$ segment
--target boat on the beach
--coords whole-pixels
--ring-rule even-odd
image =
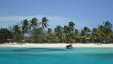
[[[69,49],[73,48],[72,44],[68,44],[66,47],[68,49]]]

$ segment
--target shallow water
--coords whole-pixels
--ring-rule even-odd
[[[71,49],[55,48],[37,48],[39,49],[35,48],[0,48],[0,64],[113,64],[113,48],[77,48]]]

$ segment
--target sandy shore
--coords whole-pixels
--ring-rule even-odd
[[[26,48],[65,48],[67,44],[63,43],[59,43],[51,44],[46,43],[44,44],[35,44],[31,43],[21,44],[12,43],[9,43],[5,44],[0,44],[0,48],[13,47],[23,48],[21,47]],[[79,47],[83,47],[88,48],[95,47],[93,48],[97,47],[102,48],[104,47],[109,48],[113,47],[113,44],[93,44],[91,43],[87,44],[75,43],[77,44],[72,44],[72,45],[74,48]]]

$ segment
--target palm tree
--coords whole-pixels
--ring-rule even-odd
[[[18,25],[14,25],[13,28],[13,30],[15,34],[19,34],[21,31],[19,26]]]
[[[97,31],[98,37],[98,41],[100,42],[104,42],[105,38],[104,27],[103,25],[99,25],[98,28],[98,33]]]
[[[26,19],[21,22],[21,24],[22,26],[17,25],[13,26],[13,28],[11,32],[13,39],[18,43],[19,42],[23,40],[23,37],[26,37],[24,36],[27,32],[28,35],[30,32],[30,38],[28,38],[32,40],[30,41],[37,42],[80,42],[80,40],[83,42],[100,42],[104,43],[102,42],[108,43],[113,42],[113,32],[112,25],[109,21],[105,21],[101,26],[100,24],[97,28],[93,28],[91,31],[86,25],[80,32],[78,29],[75,29],[75,23],[72,21],[69,22],[68,25],[62,26],[64,27],[60,26],[56,26],[56,27],[52,33],[52,29],[51,28],[48,28],[48,24],[48,19],[45,17],[43,17],[41,22],[39,24],[37,18],[32,18],[31,21],[30,21]],[[6,43],[7,39],[11,39],[10,38],[9,36],[12,36],[10,35],[7,34],[10,34],[10,31],[6,30],[8,29],[0,29],[0,40],[1,38],[0,42],[4,42],[5,41]],[[47,30],[44,29],[47,28],[49,29]]]
[[[65,33],[69,33],[70,31],[70,30],[69,26],[65,25],[64,28],[63,32]]]
[[[91,37],[93,41],[91,42],[99,43],[100,41],[100,34],[101,32],[97,29],[99,28],[93,28],[91,35]]]
[[[17,43],[21,42],[23,38],[23,34],[19,26],[17,25],[16,24],[13,28],[13,35],[14,41],[18,42]]]
[[[98,26],[98,31],[99,35],[98,33],[100,40],[100,42],[109,43],[110,41],[110,37],[109,36],[111,35],[112,31],[112,24],[108,21],[105,22],[101,25]]]
[[[54,31],[59,41],[57,42],[61,42],[62,38],[62,34],[63,28],[61,26],[57,26]]]
[[[109,37],[112,32],[112,24],[108,21],[107,20],[104,24],[104,32],[106,37],[105,40],[106,43],[109,43],[109,39],[111,39]]]
[[[31,37],[31,41],[35,42],[35,43],[39,42],[43,42],[43,37],[42,39],[43,35],[43,31],[42,27],[37,28],[33,29],[33,30],[30,37]]]
[[[77,29],[75,29],[75,34],[78,35],[79,34],[79,30]]]
[[[75,40],[75,34],[74,30],[75,30],[74,26],[75,26],[74,22],[70,21],[69,24],[69,33],[70,39],[69,37],[70,40],[68,41],[74,42]]]
[[[83,27],[85,28],[81,31],[81,36],[83,44],[84,43],[86,43],[86,38],[90,37],[90,29],[87,27]]]
[[[48,34],[51,34],[52,33],[52,29],[50,28],[48,28]]]
[[[24,19],[22,23],[21,21],[22,25],[22,29],[24,35],[25,32],[26,34],[29,29],[30,29],[29,22],[26,18],[25,21]]]
[[[69,22],[68,26],[66,25],[64,26],[64,30],[63,31],[65,34],[65,41],[67,42],[71,42],[76,39],[73,37],[75,37],[74,34],[75,36],[74,31],[75,27],[74,29],[75,24],[71,21],[72,22]]]
[[[70,31],[74,31],[74,27],[75,25],[71,20],[69,23]]]
[[[69,26],[65,25],[63,29],[64,36],[64,40],[65,42],[69,42],[70,40],[70,36],[69,32],[70,34],[70,30]]]
[[[33,28],[37,26],[38,23],[37,20],[38,22],[37,18],[32,18],[31,23],[31,27],[33,27]]]
[[[113,43],[113,30],[110,36],[110,42]]]
[[[46,34],[48,36],[44,37],[48,40],[46,41],[50,43],[51,41],[52,43],[52,29],[50,28],[48,28],[48,30]]]
[[[43,17],[42,20],[42,27],[43,29],[47,28],[48,24],[47,25],[48,19],[45,17]]]
[[[74,37],[75,41],[76,42],[80,42],[80,34],[78,29],[75,29]]]

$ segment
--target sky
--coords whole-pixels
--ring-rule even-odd
[[[89,27],[90,28],[96,27],[104,22],[108,20],[113,24],[113,0],[0,0],[0,27],[10,27],[16,24],[20,24],[22,20],[26,19],[30,20],[34,17],[36,17],[40,22],[42,18],[43,17],[47,17],[49,21],[49,23],[48,23],[50,28],[54,28],[59,25],[63,26],[68,24],[68,22],[73,21],[75,24],[75,28],[80,29],[81,29],[85,26]]]

